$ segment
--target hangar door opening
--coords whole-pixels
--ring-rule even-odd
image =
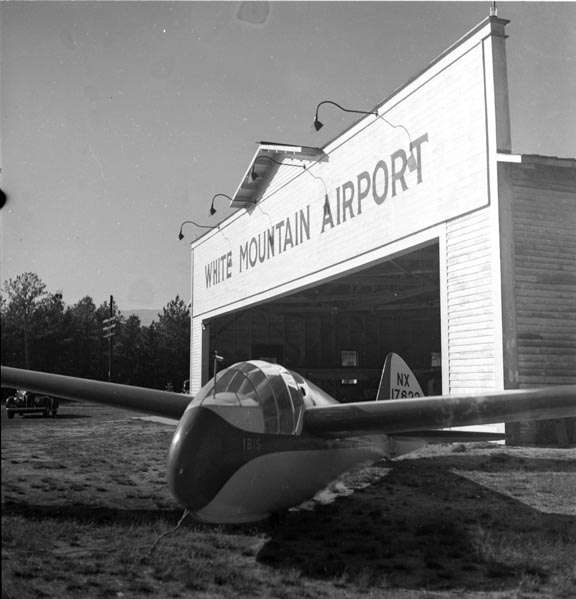
[[[369,400],[375,397],[385,356],[389,352],[397,352],[412,367],[426,395],[442,393],[441,355],[441,328],[438,242],[435,242],[306,289],[251,308],[221,316],[209,321],[209,352],[217,351],[226,360],[219,368],[241,360],[262,359],[280,363],[306,377],[343,402]]]

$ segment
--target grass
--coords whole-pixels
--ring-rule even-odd
[[[511,534],[486,530],[479,527],[472,538],[480,561],[507,565],[516,572],[522,572],[518,587],[522,595],[529,596],[529,592],[536,592],[548,588],[554,597],[574,598],[576,591],[576,546],[574,534],[575,530],[574,525],[558,530],[548,530],[545,534],[536,535],[532,532]]]
[[[35,418],[2,420],[2,599],[48,597],[187,597],[214,598],[263,597],[447,599],[465,596],[485,599],[572,598],[576,587],[576,517],[575,510],[576,450],[511,449],[476,445],[471,449],[454,446],[436,447],[353,474],[334,487],[335,501],[320,500],[292,511],[277,525],[214,527],[188,520],[177,530],[173,529],[183,513],[167,492],[164,467],[172,428],[134,419],[130,413],[70,404],[56,420]]]

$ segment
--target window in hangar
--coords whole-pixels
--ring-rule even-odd
[[[440,394],[442,387],[440,361],[440,299],[438,242],[436,242],[320,284],[257,306],[210,320],[210,351],[217,350],[225,359],[225,365],[249,359],[262,359],[279,363],[303,375],[341,401],[359,401],[375,398],[385,356],[389,352],[395,352],[402,356],[414,371],[427,395]]]

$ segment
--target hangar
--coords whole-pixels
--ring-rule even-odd
[[[241,360],[262,358],[279,362],[320,384],[342,402],[374,398],[385,355],[391,350],[401,354],[414,369],[426,393],[479,393],[490,390],[576,383],[576,160],[514,154],[511,149],[504,20],[492,15],[471,30],[412,79],[322,148],[261,141],[231,201],[237,212],[191,244],[192,283],[191,388],[192,394],[213,374],[212,354],[216,349],[228,364]]]

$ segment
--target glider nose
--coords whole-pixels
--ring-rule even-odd
[[[189,406],[184,413],[178,425],[170,446],[167,472],[170,491],[180,504],[193,511],[198,511],[210,502],[225,482],[222,467],[222,460],[226,453],[226,438],[224,433],[225,423],[211,409],[200,406]]]

